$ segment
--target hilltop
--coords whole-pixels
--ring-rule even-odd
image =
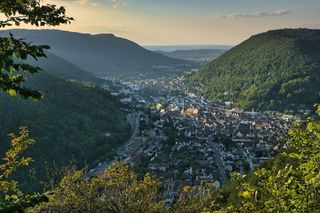
[[[190,62],[183,60],[175,59],[147,50],[136,43],[127,39],[118,37],[112,34],[99,34],[95,35],[57,30],[21,30],[15,29],[13,30],[2,31],[2,35],[7,35],[10,31],[16,38],[25,38],[35,44],[45,44],[51,47],[50,52],[55,55],[75,65],[88,72],[92,73],[97,76],[107,77],[112,76],[112,77],[133,76],[138,74],[145,75],[158,75],[169,70],[181,70],[186,67],[190,66]]]
[[[234,102],[234,105],[246,109],[254,108],[260,110],[264,110],[268,109],[277,110],[295,109],[302,106],[311,106],[315,103],[320,101],[319,90],[320,92],[320,30],[300,29],[283,29],[281,30],[275,30],[255,35],[227,52],[220,57],[206,65],[203,69],[198,72],[191,77],[190,83],[197,93],[204,96],[221,102],[228,101]]]

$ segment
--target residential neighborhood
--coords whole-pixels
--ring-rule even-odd
[[[217,189],[229,181],[231,173],[236,172],[243,174],[248,173],[277,154],[279,150],[288,148],[281,138],[285,135],[292,121],[300,119],[299,117],[272,111],[261,112],[247,111],[230,107],[230,103],[218,104],[190,93],[180,86],[184,76],[178,78],[168,79],[137,80],[123,83],[118,94],[123,102],[130,110],[136,119],[135,132],[129,142],[118,150],[114,161],[118,160],[128,163],[144,172],[148,172],[155,175],[164,182],[166,202],[169,206],[184,193],[183,187],[200,185],[202,181],[210,181]],[[99,166],[101,171],[111,163],[105,163]],[[99,170],[92,170],[93,173]]]

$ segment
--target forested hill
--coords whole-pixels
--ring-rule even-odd
[[[48,58],[42,58],[37,61],[29,59],[30,63],[34,65],[42,68],[45,72],[49,73],[49,74],[59,78],[71,80],[76,80],[82,82],[82,81],[87,82],[91,82],[99,84],[103,82],[103,80],[86,71],[67,61],[57,56],[52,53],[47,51],[46,53],[47,57]]]
[[[107,76],[136,75],[136,73],[146,73],[154,71],[161,72],[161,67],[176,66],[185,66],[188,61],[170,58],[154,52],[147,50],[135,43],[129,40],[123,38],[117,37],[112,34],[101,34],[95,35],[55,30],[9,30],[16,38],[27,38],[27,41],[31,41],[36,44],[48,44],[51,48],[51,52],[57,56],[64,59],[85,70],[99,76]],[[1,31],[0,35],[8,35],[9,31]]]
[[[196,88],[198,93],[212,99],[220,101],[233,101],[235,105],[247,109],[255,108],[261,110],[269,109],[278,110],[292,109],[297,108],[300,104],[310,106],[320,101],[320,30],[300,29],[284,29],[282,30],[275,30],[253,36],[215,60],[206,65],[203,69],[191,77],[190,82],[192,88]]]
[[[35,160],[30,166],[36,170],[36,177],[42,180],[47,176],[46,168],[52,175],[53,164],[58,168],[68,165],[70,161],[75,160],[80,167],[86,164],[90,166],[95,165],[111,156],[114,149],[126,140],[130,132],[130,128],[126,121],[126,115],[119,110],[120,104],[117,99],[108,92],[98,88],[88,87],[84,86],[79,83],[70,82],[56,78],[44,72],[34,76],[28,80],[28,85],[35,89],[39,89],[46,92],[44,99],[38,102],[27,101],[17,97],[10,97],[2,92],[0,95],[0,152],[2,157],[3,152],[7,150],[9,146],[8,134],[12,132],[17,133],[20,126],[28,126],[32,138],[36,139],[36,144],[31,147],[29,155]],[[33,190],[39,186],[40,180],[33,181],[28,175],[28,171],[18,175],[23,186]]]

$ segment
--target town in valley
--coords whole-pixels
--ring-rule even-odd
[[[311,111],[301,108],[299,116],[292,113],[283,113],[275,111],[258,112],[254,111],[246,111],[232,107],[232,101],[219,104],[189,92],[185,86],[185,76],[198,70],[194,70],[184,75],[169,78],[147,79],[135,79],[117,80],[111,79],[111,84],[105,86],[113,95],[118,96],[124,106],[122,110],[128,113],[128,120],[132,128],[132,136],[127,142],[116,150],[114,159],[109,162],[101,162],[98,166],[88,172],[88,176],[100,175],[107,167],[118,161],[128,163],[141,172],[154,174],[164,183],[166,204],[170,206],[182,195],[184,186],[198,186],[204,181],[208,181],[218,188],[227,183],[234,172],[245,174],[251,172],[277,154],[279,150],[288,148],[283,139],[293,121],[300,120]],[[106,136],[113,134],[106,131]]]

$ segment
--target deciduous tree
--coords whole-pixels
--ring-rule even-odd
[[[146,174],[142,180],[140,180],[137,174],[127,165],[117,162],[116,164],[105,170],[103,174],[99,176],[86,179],[84,171],[74,171],[69,175],[65,176],[60,183],[59,187],[52,192],[53,194],[49,198],[49,203],[43,204],[40,208],[44,210],[52,211],[73,212],[112,212],[116,213],[135,212],[166,212],[166,209],[164,205],[161,201],[161,183],[153,176]]]
[[[48,49],[49,47],[45,45],[33,45],[21,39],[17,39],[11,34],[7,37],[0,37],[0,90],[8,93],[12,96],[19,95],[24,98],[30,98],[38,100],[42,97],[42,93],[38,91],[27,88],[22,84],[26,81],[26,77],[30,74],[34,74],[42,70],[41,69],[25,62],[30,56],[36,60],[41,57],[46,57],[44,50]],[[50,4],[42,5],[40,0],[2,0],[0,3],[0,13],[4,15],[5,19],[0,21],[0,29],[9,26],[19,26],[21,23],[38,26],[56,26],[62,24],[70,23],[73,19],[65,15],[66,11],[64,7],[57,7],[56,5]]]

